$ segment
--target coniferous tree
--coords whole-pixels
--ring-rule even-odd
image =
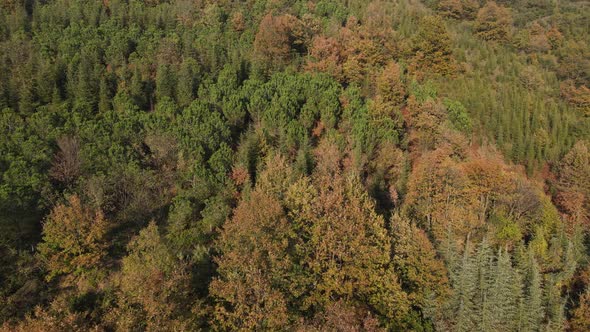
[[[526,320],[523,322],[524,330],[529,331],[537,331],[541,329],[542,323],[544,317],[543,294],[542,276],[540,273],[538,265],[534,257],[531,255],[530,261],[531,260],[528,274],[526,298],[526,306],[525,310],[526,314]]]
[[[452,306],[449,315],[451,315],[450,319],[454,322],[453,329],[460,331],[473,331],[477,325],[476,316],[477,310],[475,301],[478,291],[477,275],[478,271],[472,253],[471,244],[467,242],[461,260],[451,274],[451,278],[453,286]]]
[[[160,101],[167,97],[175,101],[176,78],[174,73],[170,65],[166,64],[161,64],[158,68],[156,76],[156,88],[155,92],[157,100]]]

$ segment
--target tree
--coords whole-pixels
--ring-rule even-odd
[[[441,0],[438,4],[438,10],[443,16],[456,19],[468,19],[470,20],[474,18],[479,8],[479,3],[475,0]]]
[[[273,68],[279,68],[285,65],[291,58],[297,40],[295,31],[300,22],[297,18],[291,15],[286,15],[276,16],[271,12],[263,17],[258,28],[254,42],[254,51],[258,60],[263,63],[265,62]]]
[[[443,263],[437,256],[436,251],[425,232],[406,219],[395,214],[391,221],[393,262],[403,288],[412,304],[420,309],[425,317],[428,309],[432,308],[436,311],[440,311],[443,303],[449,294],[449,288],[446,269]]]
[[[510,255],[507,251],[500,250],[497,255],[497,260],[492,274],[494,279],[489,294],[489,310],[490,331],[503,331],[516,330],[518,327],[518,307],[520,303],[522,295],[522,284],[519,275],[512,266]],[[484,321],[488,321],[488,317],[484,317]]]
[[[306,69],[313,71],[324,72],[330,75],[340,81],[344,81],[345,79],[343,71],[343,63],[345,60],[343,46],[336,38],[323,36],[320,35],[313,38],[309,52],[310,58],[307,62]]]
[[[187,265],[176,257],[160,234],[157,225],[152,221],[128,245],[129,254],[123,258],[120,285],[122,291],[116,323],[120,329],[135,329],[142,325],[148,330],[155,331],[173,329],[186,329],[188,321],[185,317],[191,309],[190,278]]]
[[[539,270],[539,267],[534,257],[531,255],[530,267],[528,273],[527,284],[525,298],[525,305],[526,319],[525,323],[526,329],[531,331],[538,330],[541,328],[544,316],[543,297],[543,293],[542,276]]]
[[[404,102],[406,91],[402,79],[400,66],[394,62],[391,62],[386,65],[376,81],[378,95],[382,98],[384,102],[389,103],[396,106],[400,105]]]
[[[162,100],[166,97],[170,98],[174,100],[175,98],[175,93],[177,82],[175,74],[169,64],[163,64],[158,67],[156,78],[156,96],[158,101]]]
[[[571,330],[577,332],[587,331],[590,330],[590,292],[588,287],[580,298],[580,302],[578,307],[573,311],[573,316],[571,320]]]
[[[71,137],[65,136],[57,140],[57,143],[59,150],[54,159],[53,165],[50,171],[51,176],[55,179],[66,184],[69,184],[79,176],[81,163],[80,156],[80,149],[78,139]]]
[[[566,101],[575,107],[581,110],[585,115],[590,115],[590,89],[586,85],[582,85],[578,87],[575,86],[572,80],[568,80],[560,83],[560,88],[561,94]]]
[[[475,327],[475,320],[477,309],[475,301],[478,289],[477,276],[477,269],[470,244],[468,241],[465,246],[461,260],[456,265],[451,267],[450,279],[452,283],[453,292],[449,302],[450,311],[445,312],[446,319],[451,322],[449,325],[458,331],[472,331]]]
[[[485,6],[478,11],[475,23],[475,33],[481,38],[488,41],[492,41],[503,42],[509,39],[512,27],[512,16],[510,10],[500,5],[493,1],[488,1]]]
[[[180,107],[185,107],[189,106],[191,102],[195,99],[195,93],[197,89],[198,84],[198,80],[197,75],[199,74],[199,70],[197,62],[192,58],[184,59],[184,60],[180,67],[178,76],[177,87],[176,89],[177,93],[178,103]]]
[[[448,148],[441,148],[424,155],[421,159],[416,162],[408,181],[408,192],[406,198],[406,205],[407,213],[415,218],[423,228],[427,230],[434,240],[436,245],[443,243],[450,236],[460,243],[465,240],[468,234],[478,229],[485,222],[478,217],[478,210],[473,196],[469,192],[469,180],[466,175],[450,157]]]
[[[39,251],[49,271],[47,278],[52,279],[57,276],[64,276],[66,284],[83,277],[89,277],[95,273],[99,273],[107,253],[106,250],[108,246],[107,235],[110,225],[101,211],[95,211],[83,206],[79,197],[74,195],[69,197],[68,203],[58,205],[53,209],[43,224],[43,241],[39,246]]]
[[[455,128],[460,131],[466,134],[470,134],[472,127],[471,120],[465,108],[462,103],[448,99],[444,99],[444,104],[447,110],[449,119]]]
[[[559,203],[569,215],[572,221],[576,224],[586,224],[590,216],[590,152],[584,140],[576,143],[568,153],[562,159],[559,169],[559,177],[557,183],[557,187],[560,191],[557,196]]]
[[[413,57],[409,67],[410,71],[419,77],[423,77],[425,73],[431,73],[445,75],[452,73],[454,71],[455,63],[451,47],[451,41],[443,20],[438,16],[426,16],[421,19],[418,32],[413,38],[413,48],[416,55]]]
[[[297,331],[302,332],[329,331],[355,331],[378,332],[383,332],[387,330],[380,327],[379,322],[370,312],[361,307],[355,307],[348,304],[341,300],[329,304],[325,311],[320,312],[310,321],[298,327]]]
[[[295,262],[299,268],[301,281],[295,283],[301,300],[302,309],[322,310],[335,300],[341,299],[352,305],[368,305],[373,313],[384,319],[385,325],[392,328],[400,325],[409,308],[409,303],[406,295],[395,272],[391,256],[391,244],[383,218],[374,212],[374,205],[356,178],[327,173],[318,175],[313,185],[304,179],[294,184],[288,191],[286,202],[289,209],[289,216],[298,234],[295,244]]]
[[[255,190],[248,199],[243,200],[235,210],[233,218],[226,222],[216,243],[220,255],[216,259],[218,276],[210,283],[210,292],[215,302],[212,324],[214,329],[223,330],[279,329],[289,326],[289,318],[287,308],[287,300],[282,291],[288,289],[290,282],[288,277],[292,262],[288,255],[289,226],[282,208],[277,200],[260,190]]]

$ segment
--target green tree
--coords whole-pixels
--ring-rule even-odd
[[[157,100],[160,101],[166,97],[170,98],[174,100],[175,99],[176,91],[175,93],[177,82],[175,73],[170,65],[164,64],[159,66],[157,71],[156,78],[156,89],[155,91]]]

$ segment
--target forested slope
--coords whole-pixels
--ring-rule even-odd
[[[0,331],[280,331],[590,331],[590,269],[588,265],[590,200],[590,2],[577,0],[391,0],[359,1],[337,0],[177,0],[7,0],[0,2]]]

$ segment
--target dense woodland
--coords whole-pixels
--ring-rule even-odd
[[[590,2],[582,0],[220,0],[4,0],[0,2],[0,330],[5,331],[523,331],[590,331]]]

